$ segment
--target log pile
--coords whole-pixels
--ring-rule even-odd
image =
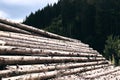
[[[81,42],[81,41],[65,37],[58,35],[42,30],[29,26],[19,23],[12,22],[8,20],[4,19],[0,19],[0,79],[3,80],[42,80],[47,79],[56,80],[62,79],[62,78],[67,80],[71,77],[69,76],[74,76],[74,80],[75,78],[88,79],[92,79],[96,78],[113,73],[115,72],[115,73],[120,71],[120,68],[114,68],[112,64],[96,51],[89,47],[90,46]],[[108,68],[106,72],[103,71],[107,68]],[[97,73],[96,76],[92,74]]]

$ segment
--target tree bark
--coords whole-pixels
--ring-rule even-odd
[[[60,46],[48,45],[47,44],[45,45],[33,44],[29,44],[24,42],[14,41],[15,40],[11,41],[0,39],[2,41],[6,42],[5,45],[6,46],[14,46],[18,47],[16,46],[21,47],[33,48],[40,49],[46,49],[55,50],[64,51],[73,52],[77,52],[90,53],[94,53],[94,50],[83,48],[77,48],[79,49],[75,48],[69,48],[65,46],[65,47]]]
[[[13,32],[26,34],[30,34],[32,33],[18,28],[16,28],[12,26],[1,23],[0,24],[0,30],[11,31]]]
[[[74,45],[75,46],[76,44],[77,48],[79,46],[83,46],[87,47],[89,46],[80,42],[78,43],[77,41],[76,43],[67,41],[59,40],[47,38],[38,36],[30,35],[24,34],[18,33],[20,34],[11,32],[0,31],[0,36],[13,38],[17,39],[15,38],[19,39],[31,41],[38,42],[42,42],[51,43],[65,45]]]
[[[24,30],[31,32],[32,32],[41,36],[41,35],[52,38],[64,40],[74,42],[80,42],[77,40],[65,37],[55,34],[48,32],[40,29],[34,28],[36,27],[29,26],[19,23],[12,22],[4,19],[0,19],[0,22],[5,24],[13,26],[21,29]]]
[[[59,63],[63,62],[61,63],[68,62],[83,62],[90,61],[88,62],[99,61],[105,61],[105,58],[101,57],[95,57],[97,58],[93,57],[88,57],[90,58],[86,57],[47,57],[33,56],[0,56],[0,65],[4,65],[17,64],[32,64],[47,63]]]
[[[96,57],[94,58],[98,57],[102,57],[103,56],[99,54],[89,53],[85,52],[87,51],[77,52],[71,52],[73,51],[69,52],[65,51],[54,50],[46,49],[32,48],[23,47],[11,46],[0,46],[0,54],[3,55],[11,55],[9,54],[14,55],[31,55],[46,56],[64,56],[68,57],[66,56],[71,57],[89,57],[87,58],[92,57]]]
[[[93,50],[93,49],[87,47],[77,46],[79,47],[72,45],[60,45],[51,43],[41,42],[36,42],[25,40],[17,39],[5,37],[0,37],[0,41],[1,40],[5,41],[8,42],[12,43],[10,42],[19,43],[33,45],[34,45],[38,46],[36,45],[40,46],[44,46],[55,47],[56,49],[56,47],[61,49],[61,47],[64,51],[64,49],[73,50],[73,51],[77,49],[78,51],[80,49]],[[8,45],[9,45],[9,44],[8,43]]]
[[[7,71],[8,70],[11,70],[22,69],[20,70],[31,69],[29,70],[34,69],[38,69],[42,67],[44,68],[46,66],[56,66],[56,69],[60,69],[64,68],[69,66],[69,68],[82,67],[87,66],[91,66],[104,64],[108,64],[108,61],[96,61],[98,62],[95,61],[93,62],[88,62],[84,63],[86,62],[74,63],[73,62],[67,63],[56,63],[46,64],[48,65],[44,64],[40,64],[26,65],[10,65],[6,66]],[[61,68],[60,67],[61,65]],[[57,67],[58,67],[59,68],[57,68]]]
[[[48,72],[40,73],[35,73],[27,74],[19,76],[12,77],[6,78],[2,78],[2,80],[20,80],[18,79],[25,80],[32,80],[30,79],[35,80],[42,80],[51,78],[55,77],[59,77],[73,74],[78,73],[86,72],[87,71],[91,70],[98,69],[104,66],[104,67],[109,65],[97,65],[99,66],[95,65],[97,66],[91,66],[79,68],[70,69],[58,70]]]
[[[30,73],[34,73],[43,72],[57,70],[66,69],[70,69],[74,68],[83,67],[90,66],[88,67],[92,66],[105,65],[108,63],[106,62],[97,62],[99,63],[95,62],[91,62],[89,63],[73,63],[61,64],[55,65],[55,64],[50,66],[42,65],[38,65],[24,66],[24,65],[21,67],[17,66],[17,67],[13,69],[13,68],[8,70],[4,70],[0,71],[0,77],[5,77],[10,76],[8,77],[13,76],[20,75]]]
[[[98,77],[107,75],[115,72],[120,71],[120,67],[117,67],[111,70],[106,71],[92,75],[85,76],[85,79],[93,79],[98,78]]]

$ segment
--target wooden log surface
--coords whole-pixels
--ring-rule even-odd
[[[4,19],[0,19],[0,22],[5,24],[13,26],[21,29],[24,30],[32,32],[41,36],[41,35],[52,38],[64,40],[74,42],[80,42],[77,40],[65,37],[55,34],[48,32],[40,29],[34,28],[36,27],[29,26],[19,23],[12,22]]]
[[[108,80],[106,79],[111,80],[119,80],[120,78],[120,69],[119,71],[113,72],[109,74],[101,76],[98,78],[102,80],[103,79],[104,79]]]
[[[104,66],[100,68],[97,68],[97,69],[92,69],[92,70],[89,70],[82,73],[77,73],[77,75],[71,74],[71,75],[61,76],[61,77],[53,78],[49,80],[63,80],[64,79],[64,80],[67,80],[70,79],[70,80],[78,79],[78,80],[94,80],[94,79],[85,79],[84,77],[92,74],[94,75],[95,74],[110,70],[114,68],[114,65],[111,64],[112,65]],[[101,78],[95,78],[95,80],[104,80],[105,79],[105,80],[109,80],[109,78],[107,78],[106,77],[101,79]],[[110,80],[114,80],[114,79],[110,79]],[[106,76],[106,75],[105,75]],[[105,78],[106,78],[106,79]],[[118,79],[119,79],[119,78]]]
[[[61,63],[68,62],[81,62],[92,61],[90,62],[95,61],[105,61],[105,58],[101,57],[88,57],[90,58],[86,57],[46,57],[32,56],[0,56],[0,65],[4,65],[17,64],[31,64],[46,63],[56,63],[57,62],[58,63],[63,62]]]
[[[85,79],[93,79],[101,77],[99,76],[104,76],[115,72],[120,71],[120,67],[115,67],[115,68],[104,72],[104,71],[100,73],[95,74],[93,75],[94,74],[86,76],[85,75]]]
[[[88,67],[90,66],[79,68],[69,69],[61,70],[49,71],[51,72],[37,73],[27,74],[18,76],[6,78],[2,78],[2,80],[20,80],[18,79],[25,80],[32,80],[30,79],[35,80],[42,80],[40,79],[44,80],[42,79],[47,79],[55,77],[59,77],[67,75],[75,74],[76,73],[80,73],[91,70],[102,68],[102,67],[105,66],[103,67],[108,66],[108,63],[107,65],[103,65],[103,66],[99,65],[97,66],[93,66],[93,68],[90,67],[92,66]]]
[[[71,52],[73,51],[69,52],[56,50],[44,49],[29,48],[23,47],[9,46],[0,46],[0,55],[31,55],[46,56],[64,56],[68,57],[66,56],[70,57],[74,56],[72,57],[102,57],[102,55],[98,54],[100,55],[92,53],[87,53],[87,51],[77,52]]]
[[[2,37],[0,37],[0,41],[1,40],[5,41],[7,45],[17,45],[18,44],[20,46],[25,46],[30,47],[30,46],[35,47],[39,46],[37,47],[40,47],[44,48],[44,46],[49,48],[52,47],[51,49],[55,49],[53,48],[57,49],[66,50],[66,48],[69,52],[70,50],[75,51],[75,50],[79,51],[79,49],[84,49],[85,51],[85,49],[93,51],[93,53],[98,53],[96,51],[91,48],[79,46],[69,45],[62,45],[50,43],[46,42],[48,43],[44,42],[37,42],[26,40],[17,39]],[[35,46],[35,45],[36,45],[36,46]]]
[[[50,46],[61,47],[71,48],[76,49],[80,48],[81,49],[91,49],[92,51],[92,48],[79,46],[69,45],[63,45],[65,46],[62,45],[49,43],[43,42],[35,42],[31,41],[27,40],[29,41],[25,40],[17,39],[12,38],[0,37],[0,40],[6,41],[10,41],[8,42],[12,41],[21,43],[32,44],[39,45],[43,45],[48,46],[46,45]]]
[[[20,67],[17,65],[17,68],[12,69],[14,68],[7,70],[1,70],[0,73],[0,77],[5,77],[10,76],[8,77],[15,75],[13,76],[20,75],[30,73],[34,73],[43,72],[56,70],[65,69],[69,69],[83,67],[89,66],[90,67],[91,65],[91,69],[94,65],[94,68],[97,64],[97,66],[100,65],[102,66],[107,64],[109,63],[105,62],[99,61],[101,62],[96,63],[98,62],[92,62],[84,64],[86,63],[74,63],[60,64],[59,65],[55,64],[50,66],[42,65],[38,65],[24,66],[24,65]]]
[[[41,47],[48,46],[49,48],[52,47],[53,48],[54,46],[57,50],[57,48],[63,50],[68,49],[69,50],[73,50],[71,51],[77,50],[78,51],[80,49],[85,49],[93,51],[95,54],[95,52],[96,51],[91,48],[79,46],[69,45],[62,45],[50,43],[46,42],[48,43],[44,42],[35,42],[27,40],[17,39],[12,38],[0,37],[0,40],[6,41],[6,45],[13,45],[17,44],[15,43],[20,44],[25,46],[26,44],[28,48],[29,47],[28,44],[30,45],[37,46],[43,46]]]
[[[77,48],[79,49],[75,48],[71,48],[67,47],[57,46],[51,45],[53,46],[49,45],[46,45],[48,44],[44,45],[34,44],[30,44],[22,42],[15,41],[11,41],[1,40],[0,38],[0,40],[5,42],[5,46],[14,46],[18,47],[16,46],[22,47],[33,48],[40,49],[44,49],[57,50],[62,51],[75,52],[82,52],[91,53],[95,53],[95,51],[91,49],[87,48],[89,49],[85,48]]]
[[[31,32],[26,31],[12,26],[1,23],[0,24],[0,30],[8,31],[20,33],[27,34],[31,34]]]
[[[0,40],[6,41],[7,43],[7,41],[12,42],[10,41],[14,42],[18,43],[17,42],[25,44],[23,43],[31,45],[37,45],[46,46],[57,47],[71,49],[85,49],[94,50],[92,48],[80,46],[68,45],[70,44],[66,45],[62,45],[50,43],[42,42],[35,42],[27,40],[17,39],[5,37],[0,37]]]
[[[70,63],[55,63],[55,64],[54,63],[51,63],[51,64],[33,64],[33,65],[7,65],[5,69],[7,69],[7,70],[16,70],[16,69],[21,69],[22,70],[28,69],[31,70],[31,69],[38,69],[42,67],[44,68],[45,66],[56,66],[56,69],[62,69],[62,68],[65,68],[66,66],[69,66],[69,68],[78,67],[79,66],[79,67],[84,67],[84,66],[94,66],[94,65],[108,64],[108,61],[107,60],[106,61],[97,61],[97,62],[95,61],[94,62],[80,62],[80,63],[72,63],[71,61]],[[63,66],[60,68],[60,66]],[[65,67],[64,66],[65,66]]]
[[[69,45],[83,46],[87,47],[89,46],[80,42],[72,42],[60,40],[52,39],[38,36],[30,35],[18,33],[20,34],[17,33],[9,32],[4,31],[0,31],[0,36],[7,37],[15,38],[25,40],[29,40],[38,42],[39,41],[46,42],[53,43],[57,44],[56,43],[58,44],[65,45],[71,44]],[[76,45],[76,43],[77,43],[77,44]]]

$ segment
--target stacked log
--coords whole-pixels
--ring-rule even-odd
[[[77,40],[65,37],[51,33],[40,29],[34,28],[36,27],[28,26],[23,24],[17,23],[4,19],[0,19],[0,23],[2,23],[8,25],[13,26],[17,28],[31,32],[39,36],[40,35],[41,37],[41,35],[52,38],[64,40],[68,41],[77,42],[79,41]]]
[[[19,23],[15,23],[4,19],[0,19],[0,66],[0,76],[1,80],[37,80],[52,79],[56,79],[60,77],[68,76],[69,75],[82,74],[86,73],[90,71],[98,70],[106,67],[112,66],[113,65],[100,54],[95,50],[94,50],[88,46],[90,45],[85,44],[80,41],[73,39],[61,36],[48,32],[29,26]],[[89,78],[91,79],[92,73],[91,76],[86,75],[86,79]],[[117,69],[110,71],[113,72],[120,69],[117,68]],[[110,72],[106,72],[105,74],[109,74]],[[101,76],[102,76],[102,74],[98,74]]]

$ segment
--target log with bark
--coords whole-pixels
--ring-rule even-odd
[[[91,66],[104,64],[108,64],[109,63],[106,59],[106,61],[99,61],[95,62],[97,61],[91,62],[84,62],[76,63],[78,62],[72,63],[74,62],[66,63],[58,63],[44,64],[40,64],[26,65],[7,65],[5,68],[5,69],[10,70],[23,69],[21,70],[30,69],[37,69],[35,68],[39,69],[40,67],[49,66],[58,66],[58,69],[57,67],[56,70],[57,68],[58,70],[59,66],[63,66],[61,65],[65,66],[69,66],[67,65],[71,66],[71,68],[76,67],[80,66],[78,67]],[[65,67],[63,67],[60,68],[61,69]]]
[[[2,41],[6,42],[5,45],[6,46],[14,46],[18,47],[16,46],[23,47],[31,48],[42,49],[46,49],[55,50],[64,51],[73,52],[77,52],[90,53],[95,53],[95,51],[91,49],[87,48],[89,49],[83,48],[77,48],[79,49],[75,48],[71,48],[59,46],[57,46],[51,45],[53,46],[49,45],[49,47],[47,44],[45,45],[34,44],[30,44],[22,42],[16,41],[11,41],[0,39]]]
[[[12,26],[1,23],[0,24],[0,30],[7,31],[9,31],[19,33],[27,34],[31,34],[31,32],[26,31]]]
[[[81,42],[79,41],[78,40],[65,37],[55,34],[49,32],[39,29],[36,28],[31,26],[26,25],[19,23],[12,22],[4,19],[0,19],[0,22],[5,24],[13,26],[21,29],[24,30],[34,33],[41,36],[41,35],[52,38],[64,40],[74,42]]]
[[[93,75],[92,74],[94,75],[98,73],[98,74],[102,72],[107,71],[114,69],[114,65],[111,64],[111,65],[100,67],[102,68],[94,69],[89,71],[85,71],[85,72],[79,74],[78,72],[76,75],[73,74],[59,77],[50,79],[48,80],[69,80],[67,79],[72,80],[76,80],[74,79],[83,80],[114,80],[116,79],[111,79],[104,77],[106,78],[102,78],[88,79],[84,78],[89,75]],[[109,75],[104,75],[107,76]],[[114,74],[114,73],[113,72],[113,74]],[[118,79],[119,79],[119,78],[118,77]]]
[[[36,64],[43,63],[41,64],[48,63],[59,63],[74,62],[83,62],[90,61],[88,62],[99,61],[105,61],[105,58],[103,57],[47,57],[33,56],[6,56],[2,55],[4,56],[0,56],[0,65],[4,65],[17,64]]]
[[[90,65],[92,69],[93,65],[95,68],[96,64],[98,66],[99,65],[103,65],[101,66],[108,64],[107,62],[99,61],[101,62],[96,62],[82,63],[74,63],[60,64],[54,64],[49,66],[43,65],[35,65],[27,66],[29,65],[25,66],[24,65],[20,67],[19,66],[18,64],[17,67],[13,69],[13,67],[11,70],[11,68],[8,70],[1,70],[0,73],[0,77],[5,77],[10,76],[8,77],[13,76],[20,75],[30,73],[34,73],[43,72],[56,70],[69,69],[77,68],[81,67],[85,67],[89,66],[90,68]]]
[[[11,42],[25,44],[33,45],[40,46],[45,46],[54,47],[66,49],[73,50],[85,49],[92,50],[94,49],[86,47],[81,46],[67,45],[62,45],[50,43],[42,42],[36,42],[25,40],[17,39],[5,37],[0,37],[0,41],[1,40],[11,43]],[[10,45],[9,43],[8,45]]]
[[[94,74],[86,76],[85,75],[85,79],[91,79],[91,80],[96,78],[100,78],[99,77],[107,75],[115,72],[120,71],[120,67],[114,67],[116,68],[103,72],[99,73],[92,75]]]
[[[13,77],[6,78],[2,78],[2,80],[20,80],[18,79],[23,80],[32,80],[30,79],[35,80],[43,80],[55,77],[59,77],[63,76],[68,75],[79,73],[80,73],[92,70],[102,68],[104,66],[104,67],[107,66],[105,67],[109,66],[108,63],[107,65],[100,65],[96,66],[98,65],[92,67],[90,66],[80,68],[82,67],[79,68],[69,69],[58,70],[46,72],[38,73],[34,73],[22,75]]]
[[[30,41],[28,40],[33,41],[40,42],[38,41],[42,42],[40,41],[45,42],[52,43],[64,45],[69,45],[67,44],[71,45],[82,46],[88,47],[89,46],[80,42],[79,43],[75,42],[77,43],[67,41],[59,40],[47,38],[33,35],[21,34],[22,33],[17,34],[19,33],[8,32],[4,31],[0,31],[0,36],[7,37],[15,38],[25,40],[26,40]]]
[[[72,57],[89,57],[87,58],[92,57],[102,57],[102,55],[98,54],[91,53],[87,53],[87,51],[86,50],[79,52],[74,52],[70,51],[72,52],[63,51],[55,50],[45,49],[31,48],[24,47],[10,46],[0,46],[0,55],[31,55],[46,56],[64,56],[68,57],[66,56],[70,57],[74,56]]]

